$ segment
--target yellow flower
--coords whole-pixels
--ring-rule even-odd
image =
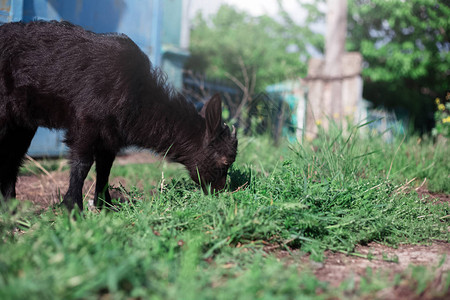
[[[447,118],[442,119],[442,122],[445,123],[450,123],[450,116],[445,117]]]
[[[316,120],[316,125],[319,126],[320,126],[322,122],[319,118],[319,120]]]
[[[436,105],[439,105],[440,103],[440,98],[437,97],[435,100]]]
[[[443,111],[445,110],[445,105],[443,104],[438,104],[438,110]]]

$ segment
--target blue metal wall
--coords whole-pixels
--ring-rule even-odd
[[[161,45],[158,37],[161,32],[162,12],[159,8],[162,0],[149,0],[145,1],[127,0],[57,0],[23,0],[23,14],[22,19],[26,22],[37,19],[50,20],[66,20],[76,24],[80,25],[89,30],[100,33],[111,32],[119,32],[127,34],[130,38],[134,40],[149,57],[154,64],[160,65],[161,52],[160,54]]]
[[[0,0],[0,24],[3,23],[17,21],[21,21],[22,19],[23,7],[23,0]]]

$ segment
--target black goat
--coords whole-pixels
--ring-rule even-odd
[[[46,22],[39,21],[28,23],[10,23],[0,26],[0,183],[1,193],[5,199],[15,197],[15,186],[19,167],[38,126],[65,130],[65,142],[70,149],[71,168],[69,188],[62,201],[70,211],[76,204],[83,210],[82,185],[95,159],[97,177],[94,203],[100,207],[99,195],[103,196],[106,203],[112,202],[107,188],[110,169],[118,151],[125,146],[132,145],[153,150],[186,166],[192,179],[201,185],[205,193],[209,186],[216,191],[224,188],[228,169],[235,159],[237,148],[236,134],[222,122],[221,97],[215,96],[209,100],[199,114],[191,103],[167,86],[164,74],[152,67],[148,58],[131,39],[124,35],[116,34],[97,34],[66,22]]]

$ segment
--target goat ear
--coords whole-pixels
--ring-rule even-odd
[[[200,113],[205,119],[206,123],[206,128],[209,138],[213,138],[221,127],[222,123],[222,108],[220,95],[216,94],[209,100],[205,104]]]

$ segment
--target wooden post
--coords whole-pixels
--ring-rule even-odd
[[[329,121],[331,120],[345,124],[347,118],[353,119],[358,102],[361,100],[362,90],[362,82],[360,76],[362,61],[362,56],[358,53],[345,53],[345,44],[347,25],[347,0],[327,0],[328,9],[327,14],[327,27],[324,59],[313,58],[309,61],[308,70],[308,75],[305,79],[308,85],[308,100],[306,112],[306,127],[305,138],[312,139],[316,137],[318,132],[318,127],[322,126],[326,131],[329,127]]]
[[[347,25],[347,0],[327,0],[328,11],[327,12],[327,27],[325,45],[325,63],[323,73],[326,77],[336,78],[337,79],[328,81],[325,88],[324,101],[326,112],[326,116],[331,119],[336,120],[342,117],[341,105],[342,101],[342,81],[339,80],[343,73],[341,60],[345,52],[345,44]],[[325,128],[328,128],[327,119],[326,117],[323,122]]]

